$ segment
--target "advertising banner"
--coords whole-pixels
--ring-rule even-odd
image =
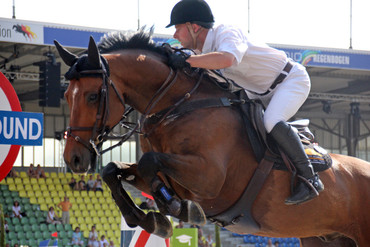
[[[172,239],[172,247],[198,247],[198,229],[196,228],[174,228]]]

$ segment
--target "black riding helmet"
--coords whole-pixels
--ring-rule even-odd
[[[211,10],[208,4],[203,0],[182,0],[176,4],[172,10],[170,23],[166,26],[167,28],[171,26],[179,24],[183,24],[187,22],[195,23],[203,27],[207,28],[211,28],[214,22],[214,18]]]

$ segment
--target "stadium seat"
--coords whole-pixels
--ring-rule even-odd
[[[38,179],[36,178],[30,178],[30,183],[31,185],[38,184]]]
[[[48,231],[51,232],[55,232],[56,230],[56,226],[53,224],[48,224],[47,227],[48,227]]]
[[[16,218],[14,216],[11,220],[12,224],[15,225],[19,225],[20,223],[20,222],[19,218]]]
[[[86,210],[91,211],[89,212],[94,211],[95,211],[94,205],[90,203],[89,203],[87,204],[86,205]]]
[[[34,237],[34,235],[32,231],[27,231],[25,235],[26,239],[33,239]]]
[[[51,237],[51,236],[50,232],[46,231],[45,231],[41,233],[43,234],[42,235],[44,239],[50,239]]]
[[[45,185],[46,184],[45,179],[38,179],[38,183],[41,187],[41,185]]]
[[[50,176],[48,177],[53,178],[59,178],[58,174],[55,172],[50,172]]]
[[[38,223],[34,224],[33,225],[32,223],[31,228],[34,233],[40,230],[40,227]]]
[[[6,177],[6,183],[9,184],[7,185],[14,184],[14,178],[8,177],[7,179]]]
[[[72,231],[72,229],[71,224],[65,224],[64,227],[65,231]]]
[[[53,185],[60,182],[59,181],[58,179],[46,178],[45,181],[46,184],[49,185]]]
[[[19,174],[20,178],[22,178],[24,180],[26,178],[28,178],[28,176],[26,172],[25,171],[21,171]]]
[[[9,189],[11,191],[16,191],[17,189],[16,185],[13,183],[14,184],[9,184],[8,190]]]
[[[42,233],[41,231],[36,231],[35,233],[34,231],[34,236],[36,239],[40,239],[43,238]]]
[[[38,247],[39,246],[36,240],[34,239],[29,239],[28,244],[30,247]]]
[[[33,185],[34,196],[39,199],[41,197],[43,197],[42,192],[38,186],[37,190]]]
[[[79,208],[81,211],[86,210],[86,205],[84,204],[79,204],[79,206],[78,204]]]
[[[16,190],[19,192],[24,190],[24,186],[21,182],[20,184],[16,184]]]
[[[26,239],[25,233],[23,231],[19,231],[18,233],[17,231],[17,238],[20,239]]]

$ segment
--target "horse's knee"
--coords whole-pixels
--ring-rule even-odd
[[[156,175],[160,168],[161,163],[158,158],[158,153],[152,152],[147,152],[146,154],[145,152],[138,163],[138,167],[137,170],[140,176],[149,181]]]
[[[117,176],[119,172],[119,168],[118,168],[116,163],[112,162],[109,162],[103,169],[102,174],[103,181],[108,184],[109,184],[113,181],[117,179]]]

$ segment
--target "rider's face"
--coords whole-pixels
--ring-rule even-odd
[[[179,25],[175,25],[176,30],[173,36],[175,39],[179,40],[183,48],[192,48],[192,44],[193,42],[191,36],[187,27],[186,24],[177,24]]]

